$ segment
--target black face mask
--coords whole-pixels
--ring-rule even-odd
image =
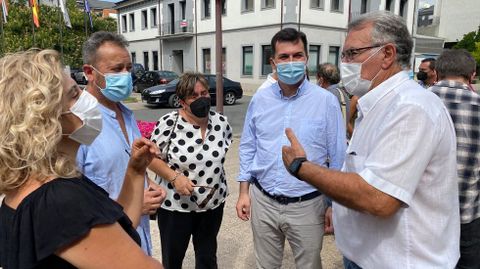
[[[202,118],[207,117],[210,110],[211,103],[211,99],[208,97],[201,97],[199,98],[190,104],[190,107],[192,114],[199,118]]]
[[[417,74],[417,79],[423,82],[425,82],[428,78],[428,77],[427,73],[423,71],[419,71]]]

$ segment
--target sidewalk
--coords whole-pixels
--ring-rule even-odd
[[[245,222],[239,219],[236,215],[235,206],[238,196],[238,185],[236,178],[239,172],[238,149],[239,137],[234,137],[234,142],[231,146],[225,162],[225,168],[227,175],[227,180],[230,193],[226,201],[223,220],[218,239],[218,248],[217,255],[219,268],[246,269],[255,268],[255,259],[253,251],[253,243],[252,234],[249,222]],[[343,268],[342,259],[340,254],[336,248],[333,236],[326,236],[324,239],[323,249],[321,255],[324,269],[338,269]],[[151,221],[151,231],[154,250],[153,256],[161,261],[161,253],[159,235],[157,224],[155,221]],[[192,243],[189,245],[182,268],[191,269],[195,268],[195,261]],[[294,260],[290,248],[286,242],[285,252],[283,262],[283,268],[287,269],[294,268]]]

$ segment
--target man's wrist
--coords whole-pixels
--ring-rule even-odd
[[[292,175],[301,180],[302,179],[298,177],[298,174],[303,163],[307,161],[306,157],[298,157],[294,159],[288,167],[288,170]]]

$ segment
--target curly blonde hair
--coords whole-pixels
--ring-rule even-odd
[[[8,55],[0,59],[0,179],[0,194],[19,188],[30,178],[34,178],[40,181],[45,181],[49,176],[62,177],[69,177],[78,175],[74,162],[64,154],[58,151],[57,147],[62,138],[62,127],[59,120],[64,106],[62,100],[64,92],[63,87],[64,76],[59,55],[55,50],[31,50]]]

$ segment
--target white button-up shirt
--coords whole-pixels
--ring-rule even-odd
[[[375,188],[401,201],[403,206],[390,218],[382,218],[347,208],[334,202],[334,223],[337,245],[345,256],[363,268],[454,268],[459,257],[459,245],[460,227],[458,193],[456,169],[456,141],[454,128],[447,110],[438,97],[424,89],[408,77],[408,72],[399,72],[369,92],[358,101],[359,116],[342,170],[359,174],[366,182]]]

